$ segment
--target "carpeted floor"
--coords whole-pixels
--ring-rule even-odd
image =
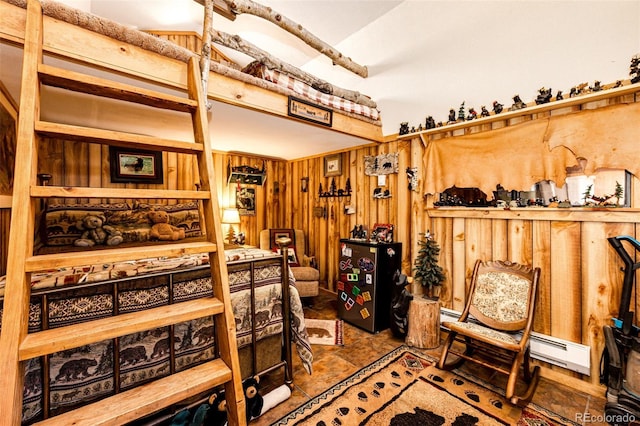
[[[313,426],[392,425],[396,426],[433,425],[574,425],[571,421],[531,403],[523,409],[511,405],[491,385],[473,377],[440,370],[433,366],[435,359],[430,359],[406,346],[401,346],[311,400],[274,423],[275,426],[309,425]]]

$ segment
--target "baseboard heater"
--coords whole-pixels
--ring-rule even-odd
[[[590,347],[543,334],[532,332],[530,339],[531,357],[535,359],[559,366],[566,369],[590,376]],[[441,312],[440,316],[441,322],[448,321],[450,322],[459,320],[461,313],[447,308],[441,308]]]

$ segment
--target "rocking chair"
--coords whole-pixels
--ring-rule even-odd
[[[531,370],[529,340],[533,322],[540,269],[506,261],[484,261],[478,260],[475,264],[465,308],[457,322],[443,322],[443,326],[450,331],[438,364],[439,369],[452,369],[467,360],[508,375],[505,396],[514,405],[522,400],[527,401],[531,398],[539,380],[539,365]],[[524,379],[529,385],[521,396],[514,395],[520,366],[524,366]],[[453,342],[464,339],[465,351],[453,350]],[[459,358],[453,362],[447,363],[447,357],[451,353]]]

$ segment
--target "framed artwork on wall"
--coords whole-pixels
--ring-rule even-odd
[[[341,156],[339,153],[334,155],[324,156],[324,177],[339,176],[342,174],[342,169]]]
[[[333,111],[328,108],[314,104],[296,97],[290,96],[288,98],[288,115],[290,116],[330,127],[332,126],[332,119]]]
[[[109,149],[111,182],[120,183],[132,183],[163,184],[163,174],[162,153],[158,151],[134,150],[114,146],[110,146]]]
[[[252,216],[255,215],[255,189],[247,187],[236,187],[236,207],[240,215],[248,215]]]
[[[388,243],[393,243],[393,238],[394,226],[391,224],[381,224],[375,223],[371,235],[371,242]]]
[[[296,244],[295,239],[295,231],[292,229],[270,229],[270,243],[273,251],[280,255],[281,251],[278,246],[276,242],[279,238],[288,238],[292,241],[287,251],[289,266],[300,266],[295,248]]]

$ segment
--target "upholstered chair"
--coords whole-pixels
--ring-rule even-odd
[[[281,233],[289,233],[293,241],[292,245],[289,249],[294,251],[293,256],[290,256],[290,267],[295,280],[295,285],[301,297],[313,297],[318,295],[319,291],[319,271],[315,267],[315,259],[306,255],[306,244],[304,232],[298,229],[265,229],[260,232],[260,249],[273,250],[277,247],[273,239],[276,234]]]

